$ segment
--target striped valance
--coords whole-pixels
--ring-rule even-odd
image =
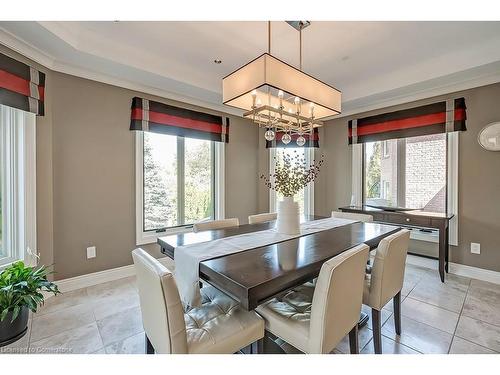
[[[134,97],[132,101],[132,105],[130,130],[146,131],[183,137],[209,140],[221,142],[229,142],[229,119],[225,117],[225,122],[223,122],[223,117],[185,109],[146,99]]]
[[[296,141],[299,136],[298,134],[291,134],[291,142],[285,145],[281,140],[285,132],[277,132],[274,141],[266,141],[266,148],[283,148],[306,147],[310,147],[319,148],[319,137],[318,128],[314,128],[312,136],[308,133],[303,135],[306,140],[305,146],[298,146]]]
[[[0,53],[0,104],[30,112],[43,116],[44,114],[44,100],[45,74],[21,62]]]
[[[348,122],[349,132],[349,144],[361,143],[434,134],[456,131],[466,131],[466,107],[464,98],[458,98],[418,107],[372,116],[351,120]]]

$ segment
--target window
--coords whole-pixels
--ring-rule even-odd
[[[445,134],[436,134],[396,140],[366,143],[364,147],[364,202],[371,205],[401,207],[420,209],[433,212],[446,212],[446,184],[447,142]]]
[[[23,111],[0,105],[0,269],[17,260],[22,260],[31,265],[37,264],[34,254],[36,249],[35,174],[36,158],[35,147],[35,115]]]
[[[219,142],[166,135],[148,132],[138,132],[136,145],[137,193],[137,244],[152,243],[160,234],[190,231],[193,223],[201,221],[212,220],[223,216],[221,208],[222,197],[220,179],[223,144]]]
[[[284,155],[295,155],[295,153],[299,153],[299,155],[305,158],[307,164],[312,163],[314,152],[313,148],[302,148],[270,148],[270,174],[274,170],[275,162],[282,163]],[[299,204],[300,215],[314,215],[314,181],[308,185],[308,186],[297,193],[294,198]],[[283,199],[282,195],[273,190],[270,190],[270,211],[275,212],[278,206],[278,202]]]

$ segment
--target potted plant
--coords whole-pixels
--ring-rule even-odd
[[[306,160],[295,151],[294,155],[284,154],[282,163],[275,158],[275,172],[269,176],[261,175],[261,179],[263,179],[267,187],[274,190],[283,196],[283,200],[278,203],[277,218],[276,226],[278,233],[294,235],[300,233],[300,226],[299,207],[298,203],[294,201],[294,196],[302,189],[317,178],[321,167],[323,163],[323,156],[317,164],[315,160],[311,165],[306,165]]]
[[[37,268],[27,266],[21,261],[17,261],[0,273],[0,346],[6,345],[18,340],[26,334],[29,314],[29,310],[36,313],[38,306],[44,303],[44,296],[41,292],[49,292],[55,295],[59,293],[57,285],[47,280],[47,276],[51,273],[44,265]]]

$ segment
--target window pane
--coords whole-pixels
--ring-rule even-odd
[[[397,206],[397,167],[398,163],[397,154],[397,140],[384,141],[365,143],[365,150],[365,203],[377,206]]]
[[[209,220],[214,218],[213,185],[213,171],[212,167],[213,163],[213,158],[212,145],[211,141],[186,138],[184,146],[185,152],[184,181],[184,206],[185,224],[190,224],[202,220]]]
[[[405,206],[409,208],[417,208],[433,212],[445,212],[446,208],[446,134],[432,135],[408,138],[406,140],[406,169],[405,177],[406,181],[405,202]]]
[[[173,136],[144,132],[144,231],[153,230],[177,225],[177,138]]]
[[[284,155],[295,156],[297,155],[305,159],[305,148],[277,148],[275,154],[277,163],[282,164]],[[306,189],[301,189],[294,197],[295,201],[299,204],[300,215],[304,214],[305,199],[305,195],[304,190]],[[283,195],[277,192],[276,193],[276,207],[278,207],[278,202],[283,199]]]

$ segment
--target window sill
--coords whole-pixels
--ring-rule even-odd
[[[145,232],[139,233],[136,239],[136,244],[137,246],[141,245],[152,244],[156,243],[158,238],[166,236],[192,232],[193,230],[192,225],[187,227],[181,227],[168,229],[164,231],[160,232]]]

